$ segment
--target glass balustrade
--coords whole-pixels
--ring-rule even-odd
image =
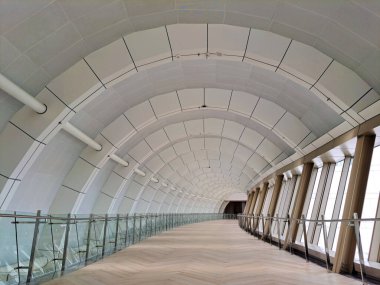
[[[54,278],[68,272],[76,270],[86,265],[101,259],[131,245],[170,229],[187,224],[219,219],[236,219],[236,215],[224,214],[176,214],[114,215],[47,215],[39,213],[0,212],[0,285],[27,284],[40,282]]]

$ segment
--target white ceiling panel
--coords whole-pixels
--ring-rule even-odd
[[[67,105],[74,107],[79,104],[90,95],[102,87],[101,83],[91,69],[87,65],[84,60],[80,60],[75,64],[55,78],[48,84],[48,88],[61,100]]]
[[[296,117],[288,112],[287,112],[276,125],[274,128],[276,132],[280,133],[282,136],[286,137],[290,141],[297,145],[309,134],[310,130]]]
[[[380,106],[380,100],[379,100],[365,109],[359,113],[363,118],[368,119],[369,119],[379,114]]]
[[[204,133],[203,128],[203,121],[201,118],[200,120],[196,120],[186,121],[184,122],[187,133],[189,136],[194,135],[200,135]]]
[[[194,171],[194,175],[197,176],[199,176],[203,174],[204,173],[202,169],[197,169],[199,170]]]
[[[257,153],[261,155],[263,157],[269,162],[270,162],[278,156],[281,152],[281,150],[275,145],[270,141],[268,139],[264,139],[264,140],[257,149]]]
[[[253,169],[258,173],[262,170],[264,169],[264,167],[269,163],[263,159],[263,158],[258,155],[254,153],[251,157],[247,162],[247,165],[251,167]]]
[[[164,128],[167,135],[171,141],[174,141],[183,138],[187,137],[186,131],[183,123],[181,121],[180,123],[174,124],[169,125]]]
[[[194,138],[189,140],[190,146],[193,151],[198,150],[204,149],[204,139],[202,138]]]
[[[205,91],[205,103],[208,108],[212,108],[227,109],[229,105],[231,95],[231,91],[229,90],[210,88],[206,88]]]
[[[208,49],[209,53],[220,53],[224,55],[231,55],[243,57],[248,38],[249,30],[250,29],[241,27],[226,25],[212,24],[208,24]]]
[[[155,173],[161,169],[164,165],[164,163],[161,158],[156,155],[155,155],[146,162],[145,165],[148,168],[154,173]]]
[[[171,59],[171,54],[170,47],[166,32],[165,27],[160,27],[153,29],[146,30],[139,32],[130,34],[125,37],[126,42],[129,50],[136,65],[139,66],[147,64],[162,59],[170,57]]]
[[[290,42],[290,39],[278,35],[270,32],[259,30],[252,29],[247,49],[246,56],[261,62],[267,63],[274,66],[278,66]]]
[[[192,162],[188,164],[188,168],[192,171],[199,169],[199,166],[198,161],[193,161],[195,162]]]
[[[141,163],[145,158],[152,154],[152,151],[148,144],[144,141],[141,141],[134,147],[130,150],[129,150],[128,154],[132,157],[137,161]]]
[[[380,96],[376,91],[372,89],[362,98],[357,102],[355,104],[352,108],[355,112],[360,112],[370,105],[375,103],[376,101],[380,100]]]
[[[220,149],[222,153],[234,153],[237,147],[237,143],[234,142],[230,140],[226,139],[222,139],[222,140],[221,144]]]
[[[152,106],[157,117],[161,117],[169,114],[176,113],[181,111],[181,109],[176,92],[172,92],[170,93],[165,94],[157,96],[156,96],[150,99]]]
[[[209,150],[210,149],[214,149],[219,151],[219,147],[221,142],[221,139],[219,138],[205,138],[205,148]]]
[[[237,141],[239,140],[242,133],[244,129],[244,126],[238,123],[231,121],[226,120],[224,126],[222,134],[225,137],[230,138]]]
[[[322,74],[329,64],[332,59],[314,48],[296,41],[292,41],[292,42],[282,62],[281,63],[280,68],[285,70],[295,76],[307,82],[311,85],[315,83]]]
[[[174,147],[170,147],[160,152],[159,155],[163,160],[167,163],[172,160],[177,156],[173,148]]]
[[[237,91],[233,91],[230,103],[229,109],[242,114],[246,115],[250,117],[255,106],[256,106],[258,99],[258,97],[254,95],[245,92]]]
[[[252,117],[265,125],[270,128],[272,128],[284,114],[285,113],[285,109],[272,102],[265,99],[260,98],[260,99],[252,115]]]
[[[328,97],[330,98],[343,109],[346,109],[350,107],[361,97],[370,89],[369,85],[365,82],[357,75],[352,71],[346,67],[335,61],[334,61],[326,71],[318,82],[315,86]]]
[[[247,166],[243,169],[242,173],[243,172],[245,174],[251,179],[256,175],[256,173],[251,167]]]
[[[240,161],[241,161],[245,163],[250,157],[253,153],[251,150],[239,144],[234,155],[236,157],[240,159]]]
[[[260,134],[253,130],[248,128],[245,128],[241,136],[240,141],[240,142],[244,144],[252,149],[256,149],[262,141],[264,137]]]
[[[173,145],[174,148],[176,153],[179,155],[184,154],[188,152],[190,152],[190,147],[188,141],[182,141],[184,142],[180,142]]]
[[[180,157],[177,157],[177,158],[170,162],[170,164],[174,170],[175,168],[176,172],[179,168],[184,167],[185,167],[185,166],[182,161]]]
[[[125,114],[128,119],[137,130],[141,129],[147,125],[155,121],[157,119],[156,118],[152,109],[148,101],[144,101],[144,102],[129,109],[125,112]]]
[[[183,155],[182,156],[183,161],[187,164],[189,164],[193,162],[195,162],[195,158],[193,152],[188,152],[190,153],[187,153]]]
[[[204,119],[204,124],[205,134],[221,135],[223,129],[224,121],[225,120],[212,118],[206,118],[208,119]]]
[[[209,163],[210,163],[210,167],[213,168],[219,168],[221,163],[220,162],[219,160],[210,160]]]
[[[199,164],[201,168],[206,168],[210,167],[210,164],[208,160],[199,160]]]
[[[196,150],[194,151],[194,155],[197,160],[206,160],[207,158],[207,151],[202,149],[200,150]]]
[[[153,150],[157,150],[162,147],[166,144],[169,143],[169,140],[165,132],[161,129],[146,137],[145,139],[150,146]]]
[[[208,159],[212,159],[215,160],[219,159],[220,155],[219,149],[217,150],[207,150],[207,155]]]
[[[128,51],[122,39],[120,39],[92,53],[86,57],[86,60],[103,83],[106,83],[127,72],[134,69],[134,66],[132,60],[129,55]]]
[[[205,54],[207,50],[207,26],[204,24],[177,24],[167,26],[168,33],[174,56],[183,55],[194,55],[190,57],[198,57],[198,53]],[[188,56],[180,58],[189,58]]]
[[[124,140],[128,138],[132,135],[136,133],[136,131],[134,128],[125,117],[126,116],[119,116],[118,118],[113,121],[113,122],[103,129],[101,133],[114,145],[118,147]]]
[[[173,175],[173,171],[169,165],[170,164],[166,164],[159,172],[161,176],[167,179]],[[161,154],[160,155],[162,158]],[[166,160],[165,162],[167,162]]]
[[[200,108],[204,103],[204,89],[202,88],[198,88],[196,89],[188,89],[178,90],[178,95],[182,109],[184,110],[189,109]]]

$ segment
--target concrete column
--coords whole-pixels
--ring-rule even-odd
[[[253,213],[256,203],[259,191],[260,191],[260,189],[258,186],[253,193],[252,200],[249,210],[247,214],[253,214]]]
[[[248,196],[247,202],[244,209],[243,214],[247,214],[250,207],[251,201],[252,203],[253,193],[250,193]]]
[[[252,215],[254,211],[258,196],[260,189],[258,186],[253,193],[252,200],[249,210],[247,214],[250,215]],[[253,219],[249,219],[248,229],[249,227],[250,231],[253,227]]]
[[[355,212],[361,217],[369,173],[375,139],[375,135],[367,135],[359,136],[357,140],[350,178],[346,196],[345,206],[343,212],[343,219],[347,219],[351,218]],[[351,273],[353,269],[353,262],[356,245],[354,229],[353,227],[348,226],[348,222],[342,222],[339,235],[338,240],[333,269],[335,273],[344,272]]]
[[[270,204],[268,210],[268,214],[272,217],[274,216],[279,196],[281,189],[284,176],[284,175],[281,174],[276,176],[274,187]],[[264,236],[268,234],[270,230],[269,225],[269,221],[267,220],[265,224],[264,235]]]
[[[293,243],[295,241],[298,229],[298,224],[292,219],[300,219],[301,217],[309,185],[312,172],[315,163],[310,162],[303,165],[303,167],[300,184],[299,188],[291,215],[291,219],[292,221],[286,237],[286,241],[285,248],[289,242]]]
[[[265,199],[267,190],[268,188],[269,183],[267,182],[265,182],[261,190],[258,195],[259,195],[258,197],[257,206],[255,210],[255,215],[260,215]]]

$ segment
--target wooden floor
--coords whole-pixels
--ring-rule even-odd
[[[51,285],[66,284],[74,285],[123,284],[131,285],[136,284],[160,284],[167,285],[174,284],[178,285],[187,284],[192,285],[223,284],[263,284],[330,284],[361,284],[360,282],[334,273],[327,273],[325,269],[312,263],[306,263],[304,259],[291,255],[287,252],[278,250],[278,248],[258,240],[241,230],[238,226],[237,221],[223,220],[188,225],[166,232],[137,244],[93,264],[58,279],[46,283]]]

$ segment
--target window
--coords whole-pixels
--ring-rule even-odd
[[[329,220],[332,219],[334,207],[337,197],[340,180],[343,168],[344,160],[343,160],[335,164],[335,166],[331,185],[327,200],[327,203],[324,216],[325,220]],[[321,232],[319,237],[318,246],[324,247],[324,241],[323,232]],[[326,228],[326,232],[329,233],[330,223],[325,224]]]
[[[316,197],[319,184],[322,171],[322,167],[318,168],[316,177],[312,192],[310,202],[308,208],[307,214],[306,215],[306,219],[310,219],[311,217],[312,212]],[[309,224],[309,222],[306,222],[306,232],[308,232]],[[301,242],[305,241],[304,240],[304,237],[302,235]]]
[[[363,208],[361,218],[375,218],[377,210],[380,192],[380,147],[374,148],[370,169]],[[365,259],[369,259],[368,258],[373,232],[374,226],[374,222],[370,221],[360,223],[360,228],[361,238],[364,256]]]
[[[339,213],[339,219],[342,219],[344,207],[345,205],[347,191],[350,177],[352,168],[352,160],[351,158],[350,163],[347,178],[345,182],[344,192],[342,202]],[[338,239],[340,230],[341,222],[337,223],[336,230],[334,238],[334,241],[332,249],[334,251],[336,250]],[[330,226],[332,226],[331,224]]]

